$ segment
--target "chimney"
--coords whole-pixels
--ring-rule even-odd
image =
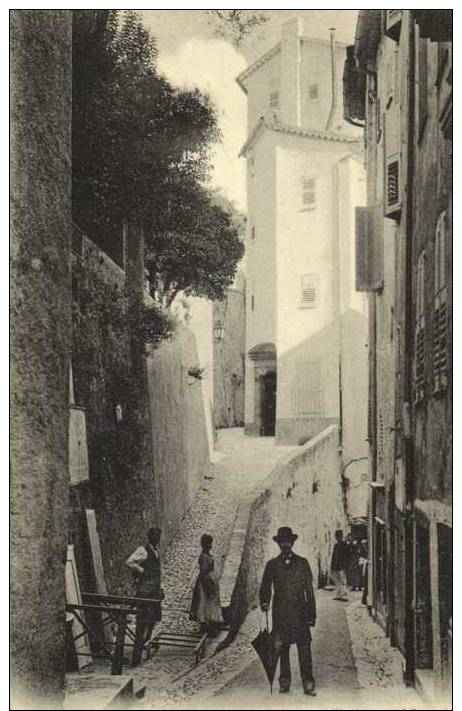
[[[302,20],[297,18],[281,25],[281,75],[280,98],[280,113],[281,121],[290,125],[301,126],[300,78],[300,66],[301,56],[300,39],[302,32]]]

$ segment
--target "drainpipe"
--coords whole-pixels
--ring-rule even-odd
[[[332,127],[333,122],[337,107],[337,91],[336,86],[335,63],[334,41],[335,35],[335,28],[330,28],[330,38],[331,60],[331,83],[332,101],[329,116],[327,121],[325,130],[330,131]]]
[[[405,464],[406,479],[405,484],[406,501],[405,510],[405,560],[406,574],[405,597],[406,622],[405,637],[406,661],[406,684],[411,685],[414,681],[415,660],[414,637],[414,514],[413,507],[415,496],[415,482],[413,466],[413,451],[412,428],[410,424],[412,391],[412,363],[413,353],[412,294],[413,276],[412,272],[413,236],[413,218],[414,150],[415,95],[415,34],[414,11],[409,9],[409,57],[408,80],[407,151],[406,178],[407,186],[405,224],[405,258],[404,281],[405,298],[404,349],[404,393],[403,412],[401,416],[401,432]]]
[[[343,343],[342,324],[340,262],[340,241],[339,188],[339,162],[332,167],[333,194],[332,210],[334,226],[333,253],[333,303],[334,323],[336,320],[337,332],[338,362],[337,368],[338,386],[339,408],[339,444],[338,448],[339,456],[342,457],[343,451],[343,393],[342,370],[342,347]]]

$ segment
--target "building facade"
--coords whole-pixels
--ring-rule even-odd
[[[451,467],[452,433],[451,407],[452,279],[451,235],[452,231],[452,76],[451,11],[368,10],[359,12],[355,45],[348,49],[344,77],[345,118],[357,126],[364,125],[367,177],[367,204],[357,210],[357,287],[369,293],[369,429],[371,470],[369,520],[371,563],[369,571],[369,607],[402,653],[406,679],[430,697],[441,696],[451,675],[452,475]]]
[[[246,242],[246,357],[245,432],[255,436],[275,435],[279,443],[301,444],[332,424],[340,423],[343,460],[346,465],[356,458],[364,462],[362,476],[367,475],[367,323],[365,295],[356,292],[354,277],[354,207],[365,199],[365,175],[361,159],[361,134],[342,119],[342,72],[345,47],[333,41],[303,37],[299,20],[282,25],[280,43],[247,69],[237,79],[248,98],[248,138],[241,153],[247,160],[248,216]]]
[[[213,359],[214,399],[213,403],[214,425],[215,429],[233,427],[242,427],[244,423],[244,399],[245,335],[245,280],[243,272],[238,269],[233,285],[228,289],[224,300],[213,304],[213,328],[214,332]]]

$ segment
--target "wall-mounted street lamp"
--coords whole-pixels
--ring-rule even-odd
[[[218,321],[214,323],[213,330],[214,340],[218,342],[223,340],[224,336],[224,325],[222,321]]]

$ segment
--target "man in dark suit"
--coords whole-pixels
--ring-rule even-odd
[[[348,547],[343,538],[343,531],[339,529],[335,531],[336,542],[334,546],[331,561],[331,574],[336,587],[336,594],[334,598],[336,600],[347,602],[348,600],[348,595],[346,586],[347,580],[347,574],[346,572],[350,564],[350,555]]]
[[[286,693],[290,690],[291,676],[289,651],[291,644],[297,644],[300,671],[304,692],[309,695],[316,696],[312,665],[310,628],[316,624],[316,608],[311,569],[306,559],[295,554],[292,550],[293,545],[298,536],[288,527],[281,527],[273,538],[278,544],[281,551],[279,556],[269,561],[266,565],[260,590],[260,607],[265,613],[269,607],[273,592],[272,612],[273,626],[272,632],[276,646],[279,650],[280,660],[280,693]]]

